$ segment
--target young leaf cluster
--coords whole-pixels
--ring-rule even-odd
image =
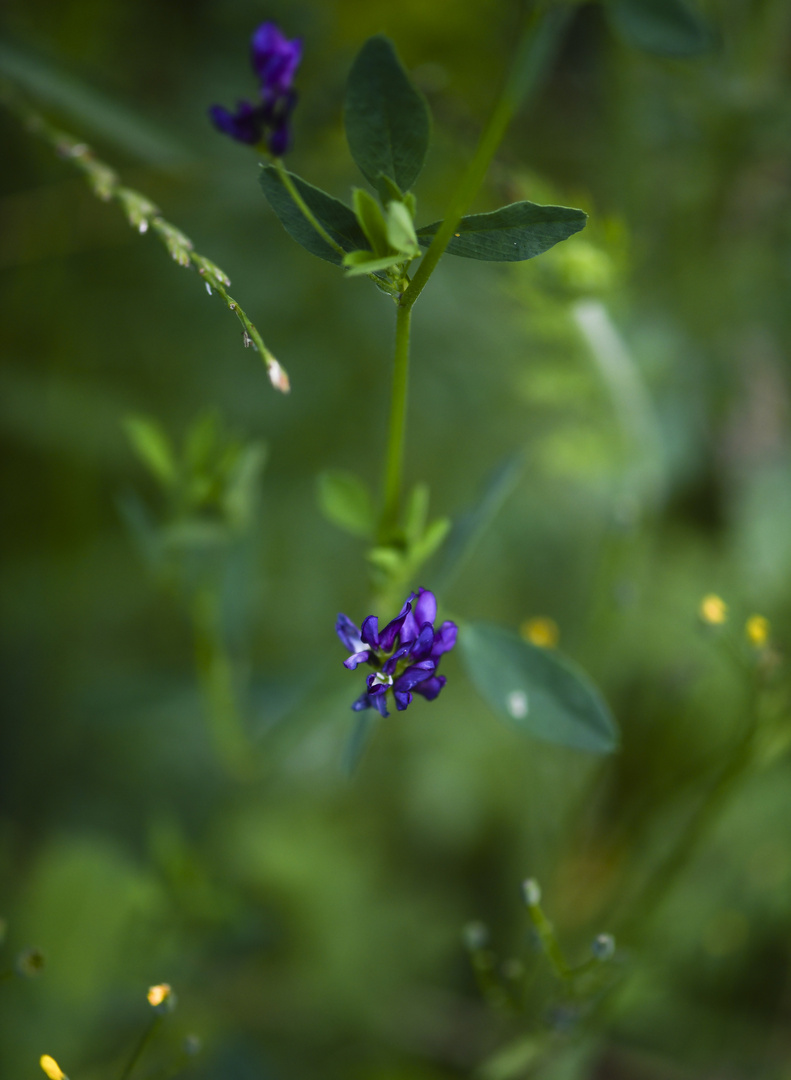
[[[371,569],[373,584],[377,592],[399,594],[443,543],[450,529],[450,520],[445,517],[429,519],[429,487],[421,483],[415,485],[406,502],[402,526],[388,543],[377,542],[377,514],[374,500],[369,489],[357,475],[343,470],[329,470],[319,474],[317,488],[319,507],[326,518],[341,529],[370,543],[366,556]]]
[[[377,194],[379,201],[366,189],[354,189],[351,207],[290,172],[285,181],[278,165],[264,166],[260,179],[265,196],[288,233],[309,252],[345,269],[347,276],[369,275],[377,286],[399,300],[410,286],[409,266],[430,245],[442,221],[415,228],[416,199],[411,189],[421,173],[428,150],[431,124],[427,101],[409,78],[390,40],[378,34],[365,43],[349,71],[344,118],[349,150],[360,171]],[[507,262],[531,259],[585,227],[586,215],[580,210],[521,201],[491,212],[463,217],[447,249],[450,254],[481,261]],[[310,220],[286,186],[291,184],[315,221]]]
[[[158,569],[178,572],[180,562],[185,558],[202,559],[226,548],[229,544],[245,535],[253,522],[257,506],[260,477],[266,461],[266,445],[256,441],[246,443],[226,436],[221,430],[216,414],[209,411],[199,416],[189,428],[178,451],[161,425],[152,417],[136,415],[126,418],[125,429],[132,448],[159,488],[164,498],[165,508],[161,524],[155,525],[143,503],[135,497],[127,497],[123,506],[125,515],[150,562]]]

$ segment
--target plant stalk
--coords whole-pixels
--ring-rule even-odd
[[[120,1080],[128,1080],[141,1056],[146,1046],[158,1028],[163,1018],[161,1015],[155,1015],[143,1033],[135,1047],[120,1077]]]
[[[508,78],[481,136],[477,149],[452,197],[443,220],[400,303],[410,309],[423,289],[457,230],[460,221],[480,188],[492,159],[513,117],[524,100],[537,90],[555,55],[573,8],[569,5],[560,5],[545,11],[536,11],[529,21],[521,40]]]
[[[380,529],[380,541],[384,542],[391,538],[398,525],[400,511],[408,392],[411,308],[398,305],[396,317],[396,330],[388,440],[384,478],[384,501]]]

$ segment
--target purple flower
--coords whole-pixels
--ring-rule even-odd
[[[274,22],[265,22],[256,29],[251,40],[252,65],[261,82],[262,90],[277,95],[286,95],[290,92],[294,76],[302,56],[302,44],[300,39],[287,40]]]
[[[398,711],[404,711],[413,700],[413,693],[417,693],[429,700],[436,698],[445,684],[446,678],[436,673],[440,657],[455,646],[458,626],[448,620],[435,630],[437,606],[435,594],[421,587],[417,593],[412,593],[397,616],[379,632],[377,616],[366,617],[360,630],[346,615],[339,614],[336,625],[336,633],[350,654],[343,665],[353,671],[359,664],[367,663],[376,670],[367,676],[366,690],[351,706],[357,712],[374,706],[383,717],[387,717],[386,696],[391,689]]]
[[[259,94],[260,102],[255,105],[245,100],[238,101],[235,113],[217,104],[208,109],[211,120],[219,130],[240,142],[256,145],[265,140],[269,151],[276,157],[282,156],[290,146],[289,120],[297,99],[292,83],[303,52],[300,39],[287,40],[272,21],[260,25],[253,34],[251,42],[251,58],[253,68],[260,81]]]

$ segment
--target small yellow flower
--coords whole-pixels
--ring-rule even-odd
[[[546,648],[555,648],[558,644],[560,633],[557,623],[549,617],[534,617],[523,622],[520,628],[521,636],[527,641],[536,646]]]
[[[707,594],[702,600],[700,604],[699,611],[700,616],[703,621],[711,625],[721,625],[727,620],[728,614],[728,609],[727,605],[722,598],[715,594]]]
[[[160,1005],[168,999],[172,995],[172,990],[169,984],[163,983],[150,987],[147,994],[147,1000],[151,1006],[156,1007]]]
[[[40,1065],[49,1080],[68,1080],[65,1073],[61,1070],[56,1061],[49,1055],[44,1054],[40,1059]]]
[[[770,623],[765,617],[759,614],[753,614],[747,620],[745,626],[745,632],[749,641],[755,648],[759,649],[765,647],[769,641],[770,633]]]

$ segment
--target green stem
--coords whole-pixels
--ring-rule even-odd
[[[281,159],[275,158],[273,163],[280,179],[293,201],[306,219],[320,236],[336,253],[342,257],[347,253],[330,235],[320,223],[305,202],[284,166]]]
[[[407,409],[411,308],[399,305],[397,309],[393,377],[388,440],[384,478],[384,502],[380,530],[380,540],[385,541],[391,537],[398,524],[400,508]]]
[[[528,913],[547,957],[558,978],[567,982],[573,977],[574,973],[566,961],[556,937],[552,925],[546,917],[540,904],[528,904]]]
[[[134,1049],[120,1077],[120,1080],[127,1080],[133,1071],[145,1048],[159,1026],[163,1018],[161,1015],[155,1015],[143,1033],[140,1039]]]
[[[251,750],[238,705],[235,674],[222,634],[218,597],[213,589],[209,587],[199,593],[195,599],[193,610],[196,667],[203,695],[212,738],[218,755],[230,774],[241,780],[250,776]]]
[[[640,895],[631,905],[631,913],[620,927],[617,936],[628,941],[638,933],[641,927],[647,926],[672,890],[698,848],[699,843],[714,823],[736,787],[749,771],[753,761],[752,746],[755,724],[752,720],[747,731],[735,748],[718,778],[686,828],[680,841],[667,855],[650,876]]]
[[[400,303],[409,309],[418,298],[454,235],[463,216],[480,188],[491,161],[512,119],[525,98],[536,90],[556,53],[563,32],[572,10],[571,5],[562,5],[545,12],[537,11],[529,21],[518,48],[511,72],[480,139],[477,149],[451,200],[443,220]]]

